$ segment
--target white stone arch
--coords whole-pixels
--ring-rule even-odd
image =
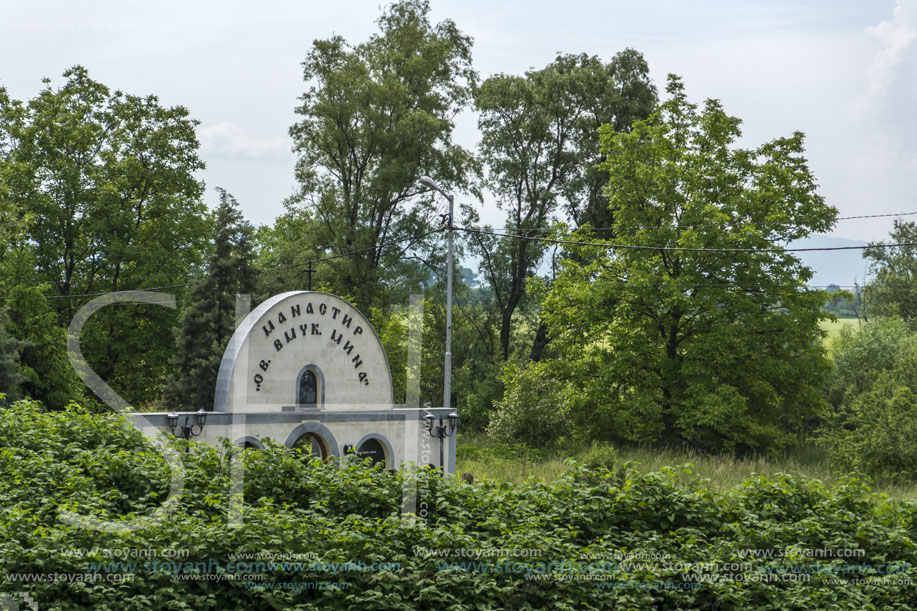
[[[385,436],[379,433],[370,433],[363,436],[354,446],[354,451],[359,451],[360,447],[368,440],[375,440],[379,442],[383,449],[385,465],[385,469],[394,469],[394,453],[392,445]]]
[[[244,447],[247,442],[255,446],[259,449],[264,449],[264,444],[260,440],[253,436],[248,435],[237,438],[233,443],[233,445]]]
[[[306,435],[313,434],[319,437],[327,446],[329,456],[341,456],[337,441],[333,433],[326,427],[320,423],[316,422],[306,422],[297,426],[288,436],[284,444],[288,449],[292,449],[295,443],[302,437]]]
[[[280,411],[283,407],[297,405],[297,393],[293,391],[304,363],[316,366],[323,376],[324,408],[340,410],[394,409],[392,380],[384,347],[368,319],[351,304],[337,296],[319,291],[291,291],[270,298],[257,306],[237,328],[227,346],[219,369],[213,410],[219,412],[248,411]]]

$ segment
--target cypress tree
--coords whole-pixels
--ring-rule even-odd
[[[178,373],[168,385],[164,394],[165,403],[171,408],[194,412],[200,408],[211,409],[219,365],[226,346],[235,328],[235,295],[253,293],[256,283],[256,270],[254,266],[254,227],[243,218],[235,198],[219,187],[220,203],[213,215],[212,254],[209,259],[205,275],[192,286],[188,304],[183,313],[176,340],[177,352],[171,363]]]
[[[5,399],[0,398],[0,404],[11,402],[19,398],[19,385],[22,379],[18,371],[17,362],[19,342],[8,334],[3,323],[3,313],[0,311],[0,395],[4,395]]]

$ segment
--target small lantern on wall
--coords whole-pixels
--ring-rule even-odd
[[[167,422],[173,436],[175,436],[185,439],[189,439],[200,435],[206,424],[207,414],[206,410],[202,408],[199,411],[192,413],[185,412],[181,414],[173,411],[167,415]],[[180,427],[178,423],[181,415],[184,415],[184,422]],[[176,427],[180,432],[176,435]],[[193,417],[193,421],[189,422],[190,417]]]

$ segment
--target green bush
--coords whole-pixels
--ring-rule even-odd
[[[41,610],[207,610],[290,609],[296,610],[705,609],[912,609],[914,568],[917,563],[917,505],[878,497],[854,478],[834,487],[786,475],[752,478],[724,495],[715,495],[685,467],[642,475],[624,466],[611,470],[574,466],[554,485],[535,480],[516,486],[487,481],[471,486],[424,471],[391,472],[346,460],[327,462],[304,458],[273,443],[265,449],[232,453],[232,465],[245,467],[243,523],[230,526],[230,448],[174,441],[176,449],[184,449],[184,490],[177,510],[165,521],[137,530],[110,533],[76,527],[58,519],[63,507],[113,521],[151,512],[168,493],[169,472],[156,451],[118,416],[96,416],[74,407],[60,413],[43,413],[32,403],[17,403],[0,415],[0,594],[32,596]],[[300,554],[309,560],[283,560],[228,570],[235,554]],[[154,551],[157,555],[137,558],[111,557],[110,550]],[[418,514],[404,513],[405,489],[416,491]],[[857,550],[856,556],[823,557],[805,552]],[[614,459],[611,447],[597,445],[594,456]],[[229,579],[261,575],[260,581]],[[112,575],[127,575],[130,580],[112,581]]]
[[[564,386],[556,382],[544,363],[535,362],[523,367],[509,366],[505,375],[505,393],[502,399],[495,404],[496,410],[491,419],[487,431],[494,439],[504,442],[519,442],[534,447],[553,447],[569,432],[569,422],[565,416],[564,401],[565,397]]]
[[[585,466],[593,469],[598,468],[609,470],[613,470],[617,460],[617,455],[615,449],[610,445],[597,442],[593,442],[589,449],[583,455],[581,460]]]
[[[835,371],[828,391],[832,406],[823,429],[822,443],[828,448],[832,464],[839,469],[867,473],[875,477],[896,481],[917,481],[917,335],[899,320],[890,319],[870,322],[857,331],[843,330],[832,348]]]
[[[836,409],[872,388],[879,374],[894,369],[896,365],[910,358],[917,347],[917,334],[901,319],[877,319],[855,327],[847,326],[843,327],[833,342],[830,356],[833,364],[833,370],[829,383],[828,401]]]

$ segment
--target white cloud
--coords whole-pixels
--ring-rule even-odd
[[[289,139],[283,138],[260,139],[250,135],[243,129],[228,121],[224,121],[214,125],[204,125],[198,128],[197,134],[201,144],[201,152],[203,157],[225,157],[251,159],[284,159],[291,156]]]
[[[868,104],[887,95],[899,69],[910,69],[911,77],[917,75],[915,68],[915,59],[917,59],[917,0],[897,0],[892,20],[884,21],[873,27],[866,28],[865,33],[879,43],[879,49],[875,54],[868,72],[869,82],[865,102]]]

